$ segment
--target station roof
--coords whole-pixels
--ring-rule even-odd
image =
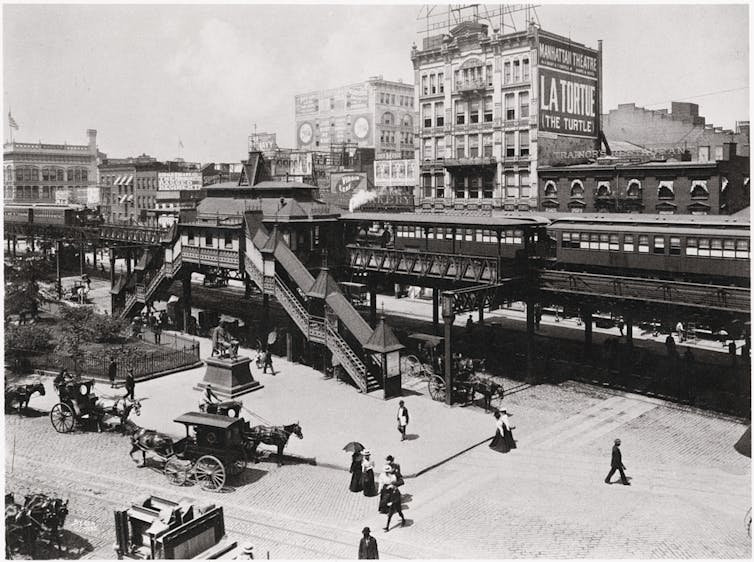
[[[610,213],[606,214],[596,213],[544,213],[544,217],[552,223],[594,223],[603,224],[607,223],[622,224],[636,224],[663,225],[675,228],[684,225],[696,225],[708,227],[717,225],[725,228],[736,227],[749,228],[749,217],[745,215],[658,215],[638,213]]]
[[[195,412],[190,412],[182,415],[175,419],[174,422],[189,425],[195,425],[206,426],[225,429],[241,421],[237,418],[233,418],[225,415],[221,415]]]
[[[539,215],[525,214],[468,215],[459,215],[439,213],[356,213],[346,213],[340,216],[340,220],[355,222],[379,222],[400,223],[420,225],[439,225],[488,228],[499,227],[545,226],[550,220]]]

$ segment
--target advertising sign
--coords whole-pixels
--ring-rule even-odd
[[[414,186],[418,181],[415,161],[411,159],[401,159],[397,160],[382,160],[374,162],[375,186]]]
[[[369,102],[369,96],[366,84],[358,84],[358,85],[347,86],[346,96],[347,108],[354,109],[364,109],[368,108]]]
[[[158,172],[158,190],[162,191],[173,190],[182,190],[201,189],[203,185],[203,180],[201,172]]]
[[[538,44],[539,82],[539,127],[541,131],[564,135],[597,139],[599,123],[599,53],[584,47],[540,37]]]
[[[319,110],[319,102],[317,94],[306,94],[295,96],[295,109],[296,115],[308,115],[317,113]]]
[[[367,190],[367,177],[366,173],[343,172],[345,173],[330,173],[331,193],[349,193],[359,189]]]
[[[312,157],[311,153],[305,152],[286,152],[284,153],[277,153],[270,158],[271,176],[312,176]]]
[[[249,136],[249,151],[260,151],[264,152],[268,151],[272,151],[277,148],[276,139],[276,134],[260,133],[256,133]]]

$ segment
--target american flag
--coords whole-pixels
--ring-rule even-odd
[[[10,112],[8,114],[8,119],[9,127],[18,130],[19,128],[18,124],[16,122],[13,118]]]

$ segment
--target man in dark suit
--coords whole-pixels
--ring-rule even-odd
[[[370,527],[365,527],[362,532],[364,537],[360,540],[358,556],[358,559],[379,559],[377,542],[375,538],[370,535]]]
[[[621,443],[620,439],[615,439],[614,445],[612,449],[611,469],[605,479],[605,483],[610,484],[612,477],[617,470],[620,474],[622,484],[626,485],[630,485],[624,472],[625,467],[622,463],[622,455],[619,447]]]

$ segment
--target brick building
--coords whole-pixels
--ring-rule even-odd
[[[749,157],[736,156],[736,143],[725,143],[721,160],[711,162],[689,161],[660,161],[628,162],[612,157],[599,158],[596,163],[540,167],[538,180],[540,210],[547,212],[572,212],[576,213],[621,212],[668,214],[733,214],[749,205]]]
[[[414,85],[384,80],[381,75],[362,82],[332,89],[309,92],[295,96],[295,115],[297,148],[316,151],[329,149],[331,145],[354,144],[360,148],[373,148],[377,155],[388,152],[399,158],[414,158]]]
[[[100,195],[98,185],[97,167],[100,159],[106,156],[98,151],[96,141],[97,131],[93,129],[87,130],[88,144],[82,145],[11,142],[4,145],[4,201],[70,204],[79,204],[94,207],[100,205]]]
[[[728,130],[706,123],[705,117],[699,115],[699,106],[693,103],[683,102],[672,102],[670,113],[667,109],[655,110],[648,110],[631,103],[622,104],[602,116],[603,131],[609,142],[616,141],[624,141],[639,145],[654,152],[669,154],[688,151],[694,161],[713,161],[722,160],[724,143],[736,143],[738,156],[749,156],[750,148],[750,127],[748,121],[737,122],[735,130]]]
[[[414,45],[411,56],[415,71],[418,143],[416,157],[420,166],[420,185],[415,195],[423,208],[503,208],[509,210],[529,210],[537,207],[537,165],[548,164],[555,150],[598,150],[599,142],[601,52],[530,25],[524,31],[488,30],[488,26],[473,19],[461,22],[443,33],[423,38],[421,50]]]

